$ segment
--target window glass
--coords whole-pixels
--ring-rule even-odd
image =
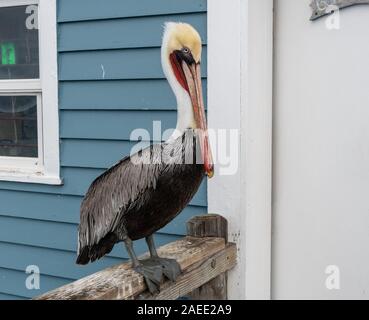
[[[37,120],[37,96],[0,96],[0,156],[13,157],[38,157]]]
[[[37,6],[26,6],[0,7],[0,80],[9,79],[39,79],[39,46],[38,42],[37,15]]]

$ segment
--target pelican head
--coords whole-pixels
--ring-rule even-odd
[[[174,93],[177,99],[178,109],[177,132],[182,132],[187,129],[198,129],[201,152],[205,171],[208,177],[212,177],[214,172],[212,156],[209,143],[202,89],[201,78],[201,60],[202,44],[200,35],[192,26],[186,23],[179,23],[167,22],[165,27],[161,52],[163,70]]]

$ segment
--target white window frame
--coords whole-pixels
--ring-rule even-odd
[[[0,157],[0,181],[9,181],[29,183],[36,183],[54,185],[59,185],[63,182],[60,177],[59,143],[58,87],[57,58],[57,41],[56,0],[0,0],[0,7],[10,7],[37,4],[38,8],[39,44],[40,79],[20,80],[0,80],[0,95],[36,95],[38,104],[37,113],[38,122],[37,126],[38,130],[38,158],[6,157]]]
[[[221,176],[216,174],[208,183],[208,212],[221,214],[228,219],[230,241],[236,242],[238,249],[238,264],[228,275],[228,299],[271,299],[271,268],[272,166],[272,113],[273,91],[273,0],[209,0],[208,5],[208,112],[209,129],[239,129],[239,153],[238,157],[239,169],[234,176]]]

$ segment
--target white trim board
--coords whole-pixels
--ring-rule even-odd
[[[238,247],[238,266],[229,274],[228,293],[230,299],[271,299],[271,226],[272,162],[272,99],[273,51],[273,0],[210,0],[208,4],[208,113],[209,129],[239,129],[239,169],[237,175],[227,176],[216,175],[208,183],[208,212],[221,214],[229,220],[229,240],[236,242]]]
[[[38,4],[39,2],[44,0],[0,0],[0,7],[8,7],[21,6],[34,4]]]
[[[40,72],[43,94],[43,124],[44,166],[43,173],[46,180],[55,180],[57,184],[61,184],[60,173],[59,146],[59,118],[58,95],[58,78],[57,55],[57,7],[56,0],[39,0],[40,48],[40,61],[47,62],[40,65]]]

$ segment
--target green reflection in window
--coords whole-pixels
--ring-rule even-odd
[[[5,65],[12,65],[16,64],[16,60],[15,47],[14,43],[3,43],[2,45],[1,43],[1,48],[2,64]]]

